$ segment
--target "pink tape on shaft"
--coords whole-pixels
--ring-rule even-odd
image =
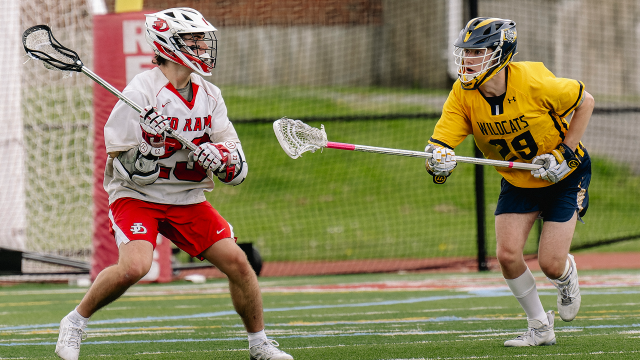
[[[512,168],[513,168],[514,164],[513,162],[509,162],[509,166],[507,167]]]
[[[356,147],[354,146],[356,145],[342,143],[332,142],[327,142],[327,143],[326,147],[329,148],[336,149],[349,150],[354,151]]]

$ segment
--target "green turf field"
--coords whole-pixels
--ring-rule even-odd
[[[268,336],[280,342],[280,347],[298,359],[336,359],[340,360],[547,358],[590,359],[639,359],[640,309],[639,295],[640,271],[581,271],[582,309],[574,322],[565,323],[556,315],[557,346],[529,348],[504,348],[502,343],[524,331],[526,324],[523,312],[498,273],[466,274],[391,274],[261,279]],[[225,280],[208,280],[206,284],[176,283],[161,285],[137,285],[116,302],[94,315],[81,351],[81,359],[248,359],[246,336],[238,316],[233,312]],[[79,302],[86,289],[61,285],[23,285],[0,287],[0,359],[53,359],[59,320]],[[545,310],[555,309],[556,291],[540,273],[534,273]]]

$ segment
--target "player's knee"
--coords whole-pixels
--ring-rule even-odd
[[[539,258],[539,265],[541,270],[545,275],[551,279],[556,279],[560,277],[563,273],[565,269],[566,262],[561,259],[560,260],[548,258]]]
[[[520,251],[516,251],[512,249],[504,247],[498,247],[496,251],[496,256],[501,266],[503,267],[511,265],[520,261],[522,257],[522,253]]]
[[[229,273],[225,274],[230,277],[245,278],[248,276],[253,276],[254,272],[249,263],[246,255],[242,250],[236,252],[231,256],[229,256],[227,264],[228,264],[227,271]]]
[[[147,274],[150,269],[151,265],[150,263],[140,262],[142,263],[137,263],[129,264],[124,267],[124,273],[122,279],[123,285],[128,285],[130,286],[134,284]]]

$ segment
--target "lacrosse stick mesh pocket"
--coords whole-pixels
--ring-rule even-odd
[[[23,43],[25,50],[30,57],[34,59],[43,61],[44,66],[50,70],[69,71],[81,71],[82,64],[77,53],[71,50],[66,48],[57,42],[51,33],[50,29],[44,25],[39,25],[27,29],[23,34]]]
[[[295,120],[283,118],[274,122],[274,131],[282,148],[291,158],[295,159],[301,156],[304,152],[309,151],[314,152],[318,149],[325,147],[327,143],[327,135],[322,124],[320,129],[312,127],[299,120]]]

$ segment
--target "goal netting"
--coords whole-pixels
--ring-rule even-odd
[[[9,169],[0,173],[2,193],[0,200],[1,211],[0,216],[1,228],[0,247],[89,262],[91,257],[93,160],[92,147],[92,96],[90,80],[83,76],[64,78],[65,74],[49,70],[26,57],[20,40],[24,29],[34,24],[47,24],[60,30],[60,41],[80,51],[89,62],[93,53],[91,10],[85,1],[26,0],[3,2],[0,8],[8,12],[7,19],[10,24],[10,34],[1,40],[4,53],[3,80],[10,85],[0,88],[3,113],[3,135],[12,137],[3,142],[2,169]],[[22,266],[23,272],[47,274],[46,279],[55,279],[54,273],[77,272],[77,268],[46,262],[24,259]]]
[[[469,18],[469,0],[267,0],[255,2],[184,1],[179,5],[195,7],[218,28],[218,60],[209,80],[220,87],[251,167],[247,180],[239,187],[218,186],[207,198],[233,226],[239,242],[252,242],[264,259],[263,275],[408,270],[462,267],[474,270],[478,253],[479,221],[485,222],[487,256],[495,255],[493,216],[501,179],[491,167],[484,168],[485,186],[477,188],[475,166],[461,163],[445,185],[434,185],[422,166],[424,160],[326,149],[291,159],[281,150],[272,130],[273,121],[285,116],[318,128],[323,124],[331,141],[410,150],[423,150],[454,81],[452,43]],[[5,62],[1,68],[2,150],[0,180],[0,247],[90,262],[92,254],[93,188],[102,176],[93,172],[93,132],[93,96],[93,82],[81,73],[69,78],[26,59],[19,40],[24,29],[37,24],[49,24],[60,42],[78,53],[87,67],[93,68],[93,4],[101,1],[65,0],[2,1],[0,8],[7,15],[10,35],[0,39]],[[542,61],[557,76],[581,80],[596,99],[596,110],[583,140],[593,159],[592,202],[584,224],[578,224],[573,249],[616,243],[602,251],[640,251],[637,219],[640,214],[640,163],[636,155],[640,149],[640,73],[636,70],[640,57],[640,32],[636,23],[640,4],[631,0],[527,1],[484,0],[477,2],[479,15],[514,19],[518,25],[518,61]],[[23,263],[26,272],[55,274],[75,271],[79,268],[26,259]],[[150,12],[175,6],[171,1],[145,0],[143,9]],[[471,136],[455,151],[462,156],[475,156]],[[477,219],[476,191],[484,192],[484,219]],[[525,251],[535,254],[537,230],[534,226]],[[109,14],[114,13],[114,0],[104,1]]]

